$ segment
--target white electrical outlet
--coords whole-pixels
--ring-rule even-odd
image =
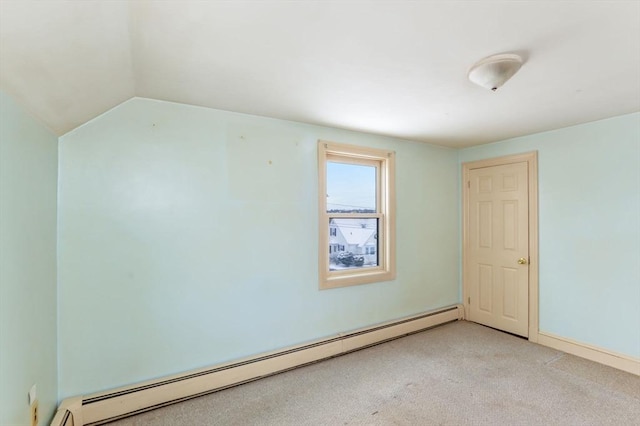
[[[28,396],[29,398],[29,405],[32,405],[37,399],[37,385],[35,384],[30,388]]]
[[[30,389],[28,394],[28,398],[30,409],[30,422],[31,426],[38,426],[38,408],[37,391],[37,387],[35,383]]]

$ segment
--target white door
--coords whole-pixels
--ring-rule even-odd
[[[474,169],[469,170],[468,193],[468,250],[466,268],[468,283],[468,292],[469,320],[522,336],[528,337],[529,304],[529,228],[528,166],[527,161]]]

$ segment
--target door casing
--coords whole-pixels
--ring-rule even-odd
[[[468,259],[469,247],[469,236],[468,232],[469,226],[469,170],[522,162],[527,162],[528,166],[529,238],[529,285],[528,300],[529,306],[528,339],[533,342],[538,342],[539,322],[539,299],[538,295],[539,275],[538,232],[538,180],[537,151],[469,162],[462,163],[463,185],[462,191],[463,197],[462,201],[463,213],[463,245],[462,249],[463,259],[462,271],[463,291],[463,304],[465,308],[465,313],[469,311],[470,284],[468,280],[469,274],[469,263]]]

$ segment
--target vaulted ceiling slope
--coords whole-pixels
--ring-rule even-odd
[[[59,135],[63,134],[130,98],[138,96],[374,133],[456,147],[474,145],[634,112],[640,110],[640,1],[380,1],[170,1],[116,1],[0,0],[0,86]],[[465,78],[470,67],[485,56],[509,51],[525,56],[525,66],[495,94],[472,84]]]

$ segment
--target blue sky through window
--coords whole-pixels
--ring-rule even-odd
[[[370,166],[332,162],[327,162],[327,211],[332,212],[340,211],[347,212],[353,211],[368,212],[375,212],[376,204],[376,167]]]

